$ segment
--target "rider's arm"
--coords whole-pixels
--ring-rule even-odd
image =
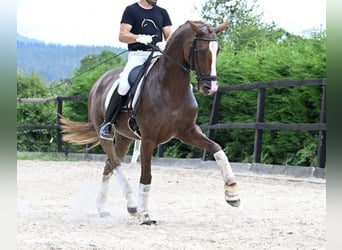
[[[138,36],[137,34],[133,34],[131,31],[132,27],[130,24],[122,23],[121,22],[119,36],[119,41],[125,43],[129,44],[130,43],[135,43]]]
[[[170,37],[172,33],[172,31],[171,26],[164,26],[163,28],[163,32],[165,41],[167,41]]]

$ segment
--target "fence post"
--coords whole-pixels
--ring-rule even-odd
[[[59,114],[62,115],[62,113],[63,99],[61,97],[57,97],[57,140],[56,138],[57,146],[57,152],[62,152],[62,138],[60,126],[61,125],[60,120]]]
[[[326,130],[320,130],[319,133],[317,159],[317,167],[321,168],[325,168],[326,156]],[[325,124],[326,124],[326,87],[324,84],[322,87],[322,95],[321,108],[320,119],[320,123]]]
[[[212,107],[211,115],[209,123],[209,125],[216,124],[218,121],[218,112],[221,98],[222,92],[219,92],[219,91],[215,93],[213,106]],[[203,161],[208,160],[209,156],[207,151],[205,150],[204,149],[202,159]],[[208,138],[212,139],[212,138],[214,135],[214,130],[210,129],[208,129]]]
[[[256,122],[255,136],[254,147],[254,157],[253,161],[256,163],[260,163],[261,161],[262,141],[263,134],[263,130],[262,129],[258,129],[258,123],[263,123],[264,121],[264,111],[265,99],[266,89],[264,88],[259,88],[258,91],[257,107]]]

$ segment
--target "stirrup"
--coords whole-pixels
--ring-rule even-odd
[[[111,134],[112,129],[112,125],[111,122],[106,122],[108,123],[103,124],[100,129],[99,133],[99,137],[102,139],[109,140],[113,141],[113,134]]]

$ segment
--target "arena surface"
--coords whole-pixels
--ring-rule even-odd
[[[224,200],[223,182],[218,168],[188,168],[153,165],[152,170],[153,179],[150,200],[150,216],[157,221],[157,225],[149,226],[142,226],[126,212],[126,202],[119,189],[116,180],[112,178],[109,199],[112,217],[108,218],[98,218],[95,201],[101,178],[104,162],[80,161],[59,161],[17,160],[17,249],[140,249],[204,249],[233,249],[238,250],[259,249],[326,249],[326,183],[324,179],[307,178],[301,179],[282,176],[261,176],[254,174],[236,173],[241,189],[241,206],[237,208],[230,207]],[[130,182],[133,189],[137,191],[140,172],[140,165],[124,163],[124,171]]]

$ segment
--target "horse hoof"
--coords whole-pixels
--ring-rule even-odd
[[[148,225],[148,226],[152,225],[156,225],[157,222],[154,220],[148,220],[150,221],[145,221],[140,224],[141,225]]]
[[[151,220],[149,215],[146,211],[142,213],[138,213],[139,221],[140,225],[155,225],[156,223],[156,221],[155,220]]]
[[[229,200],[231,201],[226,200],[226,202],[230,205],[234,207],[239,207],[240,205],[240,199],[236,200]]]
[[[127,207],[127,210],[130,215],[135,216],[137,213],[137,207]]]
[[[111,217],[111,216],[110,212],[106,211],[102,211],[104,212],[100,212],[100,217],[102,218]]]

